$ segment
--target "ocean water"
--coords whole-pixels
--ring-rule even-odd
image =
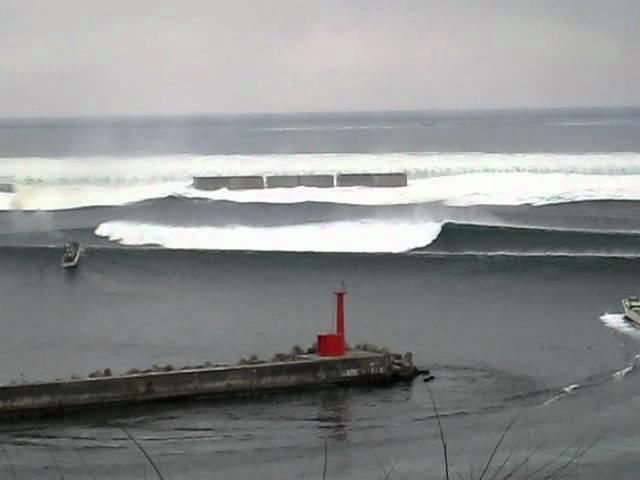
[[[516,478],[637,479],[640,432],[634,418],[640,404],[640,331],[621,315],[620,298],[637,293],[640,264],[640,109],[536,112],[493,112],[314,114],[148,119],[70,120],[4,120],[0,122],[0,181],[14,184],[16,193],[0,193],[0,384],[80,376],[107,366],[117,373],[154,364],[191,365],[207,362],[232,362],[255,353],[264,359],[295,344],[308,345],[333,322],[332,290],[343,280],[347,285],[347,333],[350,344],[370,342],[413,353],[417,364],[431,370],[436,380],[380,389],[341,389],[228,401],[205,401],[136,406],[51,419],[0,423],[0,478],[153,478],[151,466],[123,431],[123,427],[142,444],[168,479],[322,478],[326,443],[328,479],[442,478],[444,474],[439,432],[428,388],[437,402],[454,476],[479,478],[505,428],[507,433],[484,478],[500,478],[517,468]],[[407,188],[286,189],[198,192],[190,186],[194,175],[331,173],[339,172],[407,171]],[[79,267],[71,273],[58,267],[63,242],[78,239],[85,248]]]

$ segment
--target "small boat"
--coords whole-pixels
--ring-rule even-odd
[[[628,319],[639,325],[640,325],[640,299],[637,297],[627,297],[622,300],[622,304],[624,309],[625,315]]]
[[[64,268],[71,268],[76,267],[79,261],[81,250],[80,246],[78,242],[69,242],[65,244],[63,258],[62,256],[61,266]]]

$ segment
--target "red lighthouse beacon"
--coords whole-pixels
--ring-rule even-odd
[[[333,293],[336,295],[336,333],[329,333],[319,334],[317,339],[318,351],[318,356],[329,357],[335,357],[345,355],[346,350],[344,316],[344,299],[346,292],[344,282],[342,282],[340,289]]]

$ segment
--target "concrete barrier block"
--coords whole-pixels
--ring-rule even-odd
[[[264,179],[260,176],[228,176],[224,177],[193,177],[193,184],[194,188],[202,190],[215,190],[225,188],[234,190],[253,189],[260,189],[264,188]]]
[[[300,176],[268,176],[266,179],[266,184],[267,188],[292,188],[300,186]]]
[[[361,174],[339,174],[337,177],[337,186],[344,187],[357,186],[380,187],[402,187],[407,186],[407,177],[406,173],[363,173]]]
[[[334,187],[334,179],[333,175],[298,175],[294,176],[270,176],[266,178],[266,184],[267,188],[292,188],[300,186],[322,188],[330,188]]]
[[[307,187],[326,188],[330,188],[334,187],[334,175],[301,175],[300,178],[300,185]]]
[[[244,176],[240,177],[230,177],[230,183],[228,188],[236,190],[251,189],[260,189],[264,188],[264,180],[262,176]]]

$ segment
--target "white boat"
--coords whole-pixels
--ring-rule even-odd
[[[637,297],[627,297],[622,300],[622,304],[624,309],[625,315],[628,319],[639,325],[640,325],[640,299]]]
[[[79,261],[81,250],[80,246],[78,242],[70,242],[65,244],[63,258],[62,256],[61,266],[64,268],[71,268],[76,267]]]

